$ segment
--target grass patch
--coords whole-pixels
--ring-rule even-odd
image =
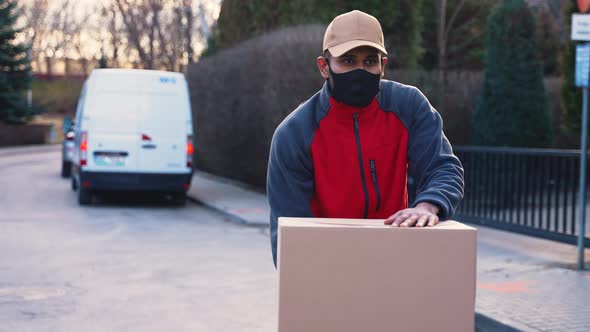
[[[83,85],[83,81],[77,80],[54,80],[52,81],[33,81],[32,86],[33,104],[40,108],[43,113],[68,115],[72,116],[74,115],[78,98]]]

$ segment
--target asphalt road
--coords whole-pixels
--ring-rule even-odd
[[[91,207],[79,207],[68,181],[59,177],[60,157],[59,148],[49,150],[0,153],[0,331],[276,331],[277,317],[277,294],[276,275],[271,257],[267,231],[261,228],[245,227],[229,221],[222,216],[190,201],[185,208],[174,207],[159,196],[102,195]]]

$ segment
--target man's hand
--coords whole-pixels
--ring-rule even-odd
[[[414,208],[410,208],[399,211],[395,214],[385,220],[384,224],[396,227],[422,227],[427,226],[431,227],[436,225],[439,221],[437,214],[439,212],[439,208],[433,204],[425,202],[421,202]]]

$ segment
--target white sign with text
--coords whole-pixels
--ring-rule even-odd
[[[571,39],[578,41],[590,41],[590,14],[572,14],[571,35]]]
[[[590,41],[590,15],[584,14],[572,14],[572,40]]]

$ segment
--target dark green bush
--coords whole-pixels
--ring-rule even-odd
[[[535,36],[535,20],[524,0],[504,0],[489,16],[487,26],[488,41],[484,85],[473,121],[474,135],[474,143],[481,145],[531,147],[548,147],[552,141],[551,118],[548,107],[548,99],[543,80],[543,66],[539,54],[539,48]]]

